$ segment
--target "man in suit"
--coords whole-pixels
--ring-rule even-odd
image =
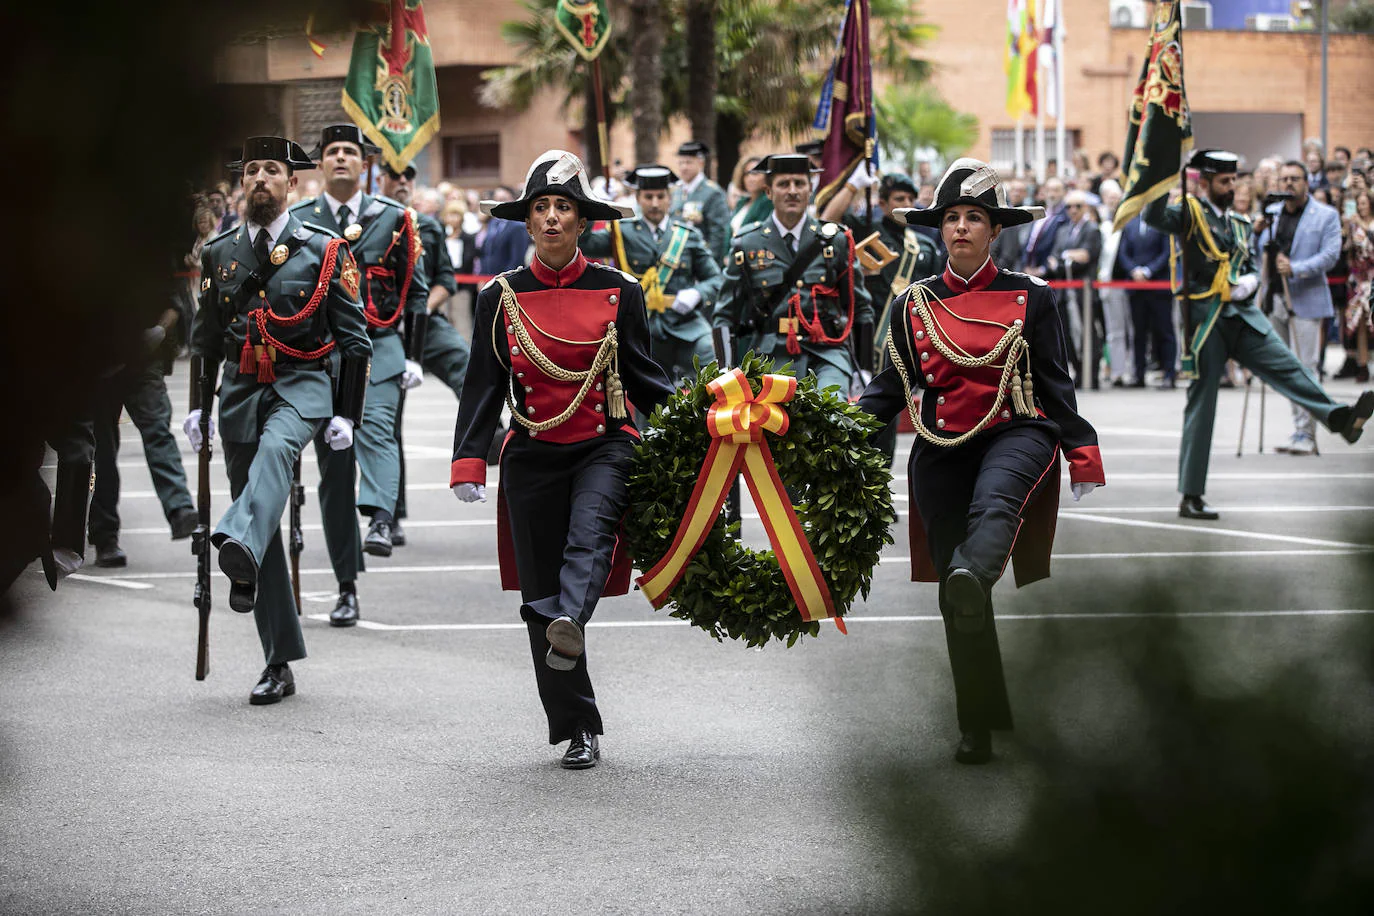
[[[1034,224],[1030,222],[1010,227],[1003,227],[991,245],[990,255],[994,263],[1000,268],[1018,272],[1023,271],[1023,261],[1027,241]],[[1027,204],[1028,193],[1025,181],[1021,179],[1011,179],[1006,184],[1006,193],[1008,206],[1019,208]]]
[[[195,452],[202,448],[201,411],[212,409],[220,360],[225,360],[218,418],[233,501],[211,536],[221,569],[230,579],[229,607],[254,614],[267,666],[249,697],[252,705],[272,704],[296,692],[289,663],[306,655],[279,527],[292,487],[292,468],[307,444],[319,433],[332,451],[348,450],[360,421],[371,347],[359,298],[360,272],[346,244],[330,230],[303,221],[284,207],[298,170],[315,168],[297,144],[280,137],[255,137],[245,141],[242,159],[229,167],[242,170],[247,203],[245,224],[212,240],[202,250],[200,306],[192,326],[192,377],[204,381],[193,387],[192,408],[182,426]],[[337,363],[338,383],[332,383],[330,365]]]
[[[759,167],[767,177],[767,190],[775,209],[768,221],[745,226],[735,235],[712,325],[727,328],[736,339],[734,353],[742,355],[751,348],[781,364],[790,362],[797,378],[808,372],[816,376],[818,388],[838,387],[842,396],[847,396],[855,369],[872,370],[874,319],[871,298],[855,267],[854,239],[847,227],[806,217],[810,199],[810,162],[804,154],[769,155]]]
[[[1148,343],[1153,342],[1155,357],[1164,374],[1163,387],[1174,388],[1177,344],[1172,317],[1173,301],[1171,292],[1165,289],[1129,290],[1129,298],[1134,338],[1133,347],[1135,374],[1132,387],[1145,388]],[[1117,268],[1127,278],[1137,281],[1166,280],[1169,276],[1169,238],[1136,216],[1123,228],[1117,254]]]
[[[1287,342],[1304,368],[1316,378],[1321,357],[1322,325],[1334,314],[1332,298],[1326,275],[1340,257],[1342,241],[1339,215],[1335,209],[1311,197],[1303,164],[1290,160],[1279,169],[1279,190],[1293,195],[1289,200],[1266,211],[1265,226],[1259,236],[1258,250],[1263,257],[1260,301],[1281,340]],[[1293,408],[1294,431],[1289,442],[1276,450],[1296,455],[1311,455],[1316,453],[1315,421],[1311,413],[1295,402]]]
[[[422,368],[438,377],[460,398],[470,351],[468,342],[447,319],[441,308],[456,291],[453,267],[445,240],[445,230],[432,215],[418,214],[417,223],[423,248],[421,272],[429,285],[427,308],[429,314],[421,363]],[[398,408],[396,430],[400,472],[397,501],[391,532],[392,547],[404,546],[407,538],[400,521],[407,517],[406,494],[406,467],[402,433],[404,396]],[[388,164],[383,166],[380,187],[382,194],[409,208],[414,198],[416,167],[411,163],[399,174]]]
[[[486,225],[479,255],[481,272],[490,276],[525,266],[530,240],[525,227],[518,222],[491,217]],[[493,194],[493,199],[500,202],[514,201],[514,193],[510,188],[501,186]]]
[[[1357,441],[1374,409],[1374,392],[1364,392],[1354,405],[1338,405],[1318,384],[1279,337],[1254,301],[1259,282],[1249,246],[1251,233],[1249,220],[1229,209],[1233,201],[1238,157],[1222,150],[1199,150],[1193,154],[1189,166],[1199,172],[1197,196],[1190,193],[1175,205],[1161,197],[1144,206],[1140,218],[1161,232],[1180,235],[1187,246],[1185,288],[1194,330],[1190,343],[1197,374],[1189,387],[1185,409],[1179,471],[1180,517],[1215,520],[1220,515],[1203,501],[1219,384],[1227,359],[1235,359],[1286,398],[1300,404],[1350,443]]]
[[[1054,238],[1059,229],[1069,219],[1063,204],[1066,188],[1060,179],[1051,177],[1045,181],[1040,190],[1046,218],[1032,224],[1026,236],[1026,244],[1021,256],[1022,271],[1031,276],[1042,278],[1047,276],[1047,260],[1054,251]]]
[[[396,420],[402,389],[418,386],[424,378],[420,362],[426,340],[428,281],[421,262],[422,245],[413,213],[392,199],[363,194],[358,182],[370,156],[377,153],[353,123],[324,127],[316,154],[325,172],[325,189],[318,197],[301,201],[291,212],[343,235],[362,270],[361,294],[372,348],[372,366],[366,396],[364,421],[358,428],[354,450],[347,455],[334,454],[323,437],[316,437],[316,454],[320,469],[319,499],[326,543],[339,586],[339,598],[329,620],[333,626],[355,626],[359,613],[355,579],[363,568],[362,552],[385,557],[392,552],[391,531],[399,491],[400,458],[395,435]],[[359,539],[357,513],[371,518],[366,540]],[[355,489],[355,467],[360,480]]]
[[[614,257],[619,267],[639,280],[644,290],[653,357],[673,382],[694,377],[693,357],[703,366],[712,359],[711,329],[708,321],[721,285],[721,270],[701,233],[690,223],[669,217],[671,188],[679,179],[670,169],[657,165],[640,165],[626,176],[634,190],[641,217],[618,220],[605,230],[589,231],[582,237],[582,252],[593,258]]]
[[[1099,225],[1095,222],[1086,194],[1078,189],[1065,196],[1063,210],[1066,216],[1054,235],[1049,253],[1044,259],[1045,277],[1080,282],[1085,278],[1096,277],[1102,241]],[[1101,351],[1101,335],[1097,329],[1100,323],[1095,313],[1093,294],[1080,287],[1064,291],[1058,301],[1062,322],[1068,336],[1068,353],[1079,387],[1096,386],[1099,359],[1092,358],[1089,366],[1082,366],[1083,337],[1085,326],[1092,332],[1094,344],[1090,352],[1095,355]]]
[[[719,263],[724,258],[730,242],[730,212],[725,193],[718,184],[707,177],[705,171],[709,148],[703,143],[693,140],[680,145],[678,152],[678,172],[682,178],[673,193],[671,213],[674,218],[683,219],[697,228],[706,239],[708,248]]]

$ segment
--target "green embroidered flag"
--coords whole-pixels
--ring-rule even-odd
[[[559,31],[582,57],[590,61],[598,57],[611,35],[612,25],[606,0],[589,0],[582,2],[575,0],[559,0],[555,13],[555,24]]]
[[[400,173],[440,129],[439,110],[435,70],[421,0],[379,0],[373,19],[356,32],[342,99],[343,108],[369,139],[379,147],[388,166]]]
[[[1190,114],[1184,84],[1181,19],[1178,0],[1163,0],[1157,4],[1144,66],[1131,105],[1122,171],[1127,176],[1122,198],[1115,214],[1114,227],[1120,230],[1148,203],[1168,193],[1178,181],[1185,159],[1193,144]]]

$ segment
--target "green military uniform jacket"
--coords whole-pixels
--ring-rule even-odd
[[[421,267],[422,246],[414,213],[390,198],[364,194],[351,222],[362,229],[359,235],[348,226],[338,226],[325,195],[302,201],[291,209],[295,217],[320,225],[344,237],[348,242],[362,274],[361,298],[373,347],[370,382],[376,384],[397,377],[404,372],[407,351],[401,337],[404,319],[391,320],[399,309],[423,316],[427,308],[428,278]],[[390,323],[389,327],[379,326],[378,322]]]
[[[583,253],[592,258],[614,258],[621,269],[632,273],[644,288],[651,338],[694,342],[711,333],[709,320],[722,283],[721,271],[702,234],[688,222],[670,219],[668,229],[656,242],[649,224],[641,218],[619,220],[617,224],[621,241],[617,246],[616,231],[609,228],[585,233],[581,240]],[[695,310],[682,315],[670,307],[678,292],[694,288],[701,294],[701,301]]]
[[[192,352],[212,368],[224,360],[219,427],[226,442],[256,442],[260,421],[258,409],[261,393],[270,387],[306,420],[324,420],[334,415],[333,385],[329,367],[334,356],[367,357],[371,351],[362,306],[358,297],[359,272],[345,244],[337,245],[325,290],[311,318],[293,326],[268,322],[268,333],[287,346],[302,352],[315,351],[334,340],[336,352],[323,359],[300,361],[280,352],[272,368],[275,380],[260,383],[257,372],[239,371],[251,312],[265,306],[282,318],[297,315],[314,299],[333,232],[290,216],[273,248],[287,248],[288,258],[271,274],[261,295],[241,302],[240,288],[252,272],[264,273],[273,266],[258,263],[246,223],[224,233],[205,245],[202,252],[200,306],[192,325]]]
[[[798,327],[795,339],[801,351],[848,373],[855,369],[850,354],[849,295],[853,296],[853,325],[873,323],[872,300],[851,257],[851,235],[841,225],[805,218],[797,254],[803,254],[819,236],[822,245],[790,290],[781,290],[783,279],[795,258],[772,220],[746,225],[734,236],[712,324],[729,328],[736,339],[736,351],[741,354],[752,348],[781,362],[799,355],[788,350],[789,337],[783,324],[800,314],[810,321],[816,316],[826,337],[847,337],[841,344],[815,340],[803,329]]]
[[[674,217],[684,219],[701,231],[711,252],[719,263],[724,259],[730,243],[730,211],[725,193],[718,184],[708,178],[703,178],[690,193],[685,192],[685,183],[680,183],[674,188],[670,213]]]
[[[1240,278],[1256,271],[1250,246],[1252,227],[1248,218],[1230,211],[1219,214],[1209,202],[1190,196],[1192,216],[1185,215],[1182,202],[1170,205],[1164,198],[1156,199],[1142,209],[1141,218],[1146,224],[1175,237],[1170,241],[1175,251],[1185,230],[1187,285],[1192,320],[1195,330],[1191,350],[1195,353],[1200,350],[1218,317],[1237,317],[1263,335],[1270,329],[1269,319],[1259,310],[1255,295],[1242,302],[1232,302],[1229,297],[1230,286]]]

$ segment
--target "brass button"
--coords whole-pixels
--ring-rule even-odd
[[[800,290],[804,288],[804,281],[800,280],[796,280],[796,288]]]
[[[517,373],[517,378],[523,379],[525,377],[525,373],[522,371],[518,372]]]
[[[529,437],[533,438],[537,437],[539,431],[535,430],[529,430]]]
[[[595,391],[600,392],[604,389],[603,383],[599,382],[595,386]]]
[[[1024,305],[1026,301],[1025,295],[1019,295],[1016,300],[1018,305]]]
[[[1015,319],[1013,323],[1015,327],[1023,327],[1023,320],[1018,318],[1019,319]]]
[[[922,330],[917,330],[914,337],[918,340],[923,340],[925,337],[925,332]]]
[[[934,375],[929,373],[925,376],[927,383],[934,383]]]
[[[519,355],[520,351],[519,346],[511,346],[511,355]]]
[[[534,389],[530,386],[525,386],[525,392],[528,394],[532,393]]]
[[[599,414],[604,412],[604,408],[602,404],[596,404],[594,407],[595,412],[599,413]]]
[[[259,290],[258,294],[259,298],[261,298],[265,299],[266,295],[265,290]]]
[[[608,297],[609,304],[613,305],[618,304],[618,295],[613,294]]]
[[[927,362],[930,356],[929,352],[921,352],[921,362]]]
[[[1001,419],[1010,419],[1010,411],[1004,409],[1001,413]]]
[[[910,310],[911,314],[917,314],[918,310],[917,307],[913,306]]]
[[[534,415],[537,409],[532,405],[526,407],[527,415]]]
[[[507,333],[514,333],[514,329],[513,325],[508,323],[506,326]]]
[[[595,431],[599,434],[603,434],[605,431],[605,426],[602,424],[598,424]]]
[[[302,297],[302,299],[305,295],[305,291],[304,290],[300,290],[299,292],[298,290],[298,297]]]
[[[230,301],[230,297],[228,295],[224,296],[224,302],[228,303]]]
[[[941,429],[945,428],[946,422],[943,418],[937,419],[937,428]]]
[[[945,396],[941,395],[937,399],[937,404],[943,406],[946,402]]]

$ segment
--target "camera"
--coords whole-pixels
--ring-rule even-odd
[[[1284,203],[1293,199],[1294,195],[1290,192],[1272,192],[1265,195],[1262,206],[1266,209],[1272,205]]]

